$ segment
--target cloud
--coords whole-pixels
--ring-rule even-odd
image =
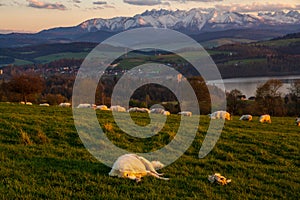
[[[220,2],[224,0],[167,0],[170,1],[174,1],[182,3],[193,2],[208,2],[206,3],[211,2]]]
[[[28,4],[29,2],[28,7],[43,9],[53,9],[62,10],[66,10],[66,8],[63,4],[55,3],[47,3],[41,2],[38,0],[27,0]]]
[[[162,4],[162,1],[160,0],[123,0],[123,2],[128,4],[135,5],[146,6],[150,6]]]
[[[300,5],[280,3],[279,4],[269,3],[261,4],[263,3],[251,3],[253,4],[248,4],[244,5],[238,4],[220,5],[215,5],[216,8],[220,10],[230,11],[245,12],[251,12],[268,11],[272,11],[291,10],[298,10],[300,9]]]
[[[110,9],[114,9],[115,7],[111,5],[105,4],[99,4],[102,6],[96,6],[91,8],[87,8],[87,10],[101,10],[106,8]]]
[[[95,1],[97,2],[93,2],[93,4],[98,5],[104,5],[108,3],[104,1]]]

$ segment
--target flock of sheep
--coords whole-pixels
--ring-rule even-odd
[[[92,108],[96,110],[112,111],[119,112],[133,112],[146,113],[150,113],[166,115],[166,116],[170,115],[170,112],[165,110],[162,108],[155,108],[150,110],[146,108],[133,107],[126,110],[126,108],[118,105],[114,106],[112,106],[109,108],[105,105],[98,105],[83,103],[85,104],[80,104],[76,107],[79,108]],[[217,111],[207,115],[212,119],[221,119],[230,120],[232,119],[230,114],[226,111]],[[271,123],[271,119],[270,115],[266,114],[260,116],[259,121],[261,123]],[[252,121],[253,117],[249,114],[245,115],[242,115],[239,120],[248,121]],[[179,115],[188,116],[192,116],[192,112],[188,111],[182,111],[178,113]],[[66,103],[61,103],[60,102],[59,107],[71,107],[71,103],[64,102]],[[300,117],[296,118],[295,122],[297,126],[300,126]],[[32,105],[34,105],[30,102],[20,102],[21,104]],[[41,106],[51,106],[47,103],[41,103],[43,104],[38,104]]]
[[[115,176],[123,178],[127,178],[138,182],[142,180],[140,179],[145,176],[152,176],[161,179],[166,180],[170,180],[161,176],[164,174],[161,174],[156,171],[164,167],[164,165],[159,161],[154,161],[150,162],[145,158],[136,154],[126,154],[119,157],[115,162],[112,167],[111,171],[109,172],[109,176]],[[146,108],[133,107],[127,110],[123,107],[118,105],[112,106],[109,108],[105,105],[80,104],[76,108],[92,108],[96,110],[102,110],[120,112],[131,112],[148,113],[152,113],[166,115],[170,115],[170,112],[165,110],[162,108],[155,108],[150,110]],[[232,120],[231,114],[226,111],[217,111],[207,115],[212,119],[217,119]],[[270,115],[266,114],[259,117],[259,123],[271,123],[271,119]],[[242,115],[239,120],[250,121],[254,118],[249,114],[247,115]],[[188,111],[182,111],[177,114],[185,116],[192,116],[192,112]],[[62,103],[58,105],[61,107],[71,107],[71,103]],[[300,118],[297,118],[296,121],[297,126],[300,126]],[[32,103],[28,102],[21,102],[21,104],[32,105]],[[49,104],[45,103],[44,104],[40,104],[40,106],[49,106]]]
[[[231,114],[226,111],[217,111],[210,114],[209,113],[209,117],[212,119],[220,119],[231,120]],[[262,123],[271,123],[271,119],[270,115],[266,114],[265,115],[261,115],[259,118],[259,122]],[[248,114],[246,115],[242,115],[239,120],[248,121],[252,121],[253,118],[252,115]],[[300,119],[299,117],[299,121],[300,123]]]

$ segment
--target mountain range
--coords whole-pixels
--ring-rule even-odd
[[[32,34],[18,33],[4,34],[0,34],[0,47],[17,47],[29,45],[56,43],[83,42],[100,42],[109,37],[122,31],[128,30],[133,28],[148,27],[167,28],[182,32],[194,38],[198,41],[207,41],[222,38],[231,38],[257,40],[268,39],[295,32],[300,32],[300,12],[294,11],[283,12],[285,11],[259,13],[256,15],[244,14],[236,12],[223,11],[219,11],[215,9],[210,9],[206,10],[194,8],[188,11],[180,10],[173,11],[164,9],[147,11],[132,17],[117,17],[109,19],[105,19],[99,18],[87,20],[76,26],[68,27],[59,27],[46,30]]]

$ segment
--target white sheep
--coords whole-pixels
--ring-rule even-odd
[[[107,106],[105,105],[100,105],[98,106],[97,106],[93,109],[97,110],[98,109],[104,111],[105,111],[109,110]]]
[[[259,119],[259,122],[262,123],[266,122],[271,123],[271,119],[270,115],[266,114],[265,115],[261,115]]]
[[[296,118],[296,120],[295,121],[297,126],[300,126],[300,118]]]
[[[192,112],[188,111],[182,111],[177,114],[179,115],[188,116],[192,116]]]
[[[165,111],[164,110],[163,115],[168,116],[170,115],[170,112],[169,111]]]
[[[126,112],[126,108],[125,108],[121,106],[117,105],[115,106],[111,106],[110,109],[111,111],[120,112]]]
[[[150,110],[146,108],[133,107],[133,108],[128,109],[128,112],[133,112],[146,113],[150,113]]]
[[[150,110],[150,113],[157,114],[162,114],[166,111],[162,108],[154,108]]]
[[[161,162],[157,161],[153,161],[151,162],[144,158],[135,154],[126,154],[121,156],[115,161],[115,162],[110,172],[109,171],[109,176],[115,176],[123,178],[128,178],[132,180],[136,180],[137,182],[141,181],[141,178],[148,175],[153,176],[157,178],[165,180],[170,180],[167,178],[162,177],[161,178],[162,174],[159,174],[156,170],[160,169],[164,166]]]
[[[59,107],[70,107],[71,105],[71,103],[70,103],[64,102],[66,103],[61,103],[60,102]]]
[[[239,120],[250,121],[252,121],[252,117],[253,119],[252,115],[242,115]]]
[[[47,103],[43,103],[39,104],[39,106],[47,107],[51,106]]]
[[[209,115],[210,118],[213,119],[220,119],[231,120],[231,118],[230,113],[229,113],[225,111],[216,111],[210,114]]]
[[[84,104],[80,104],[76,107],[79,108],[90,108],[93,106],[91,104],[85,103]]]

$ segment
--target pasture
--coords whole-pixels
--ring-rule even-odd
[[[108,176],[110,169],[94,158],[84,147],[76,132],[70,108],[29,106],[16,104],[0,103],[0,199],[297,199],[300,195],[300,142],[299,138],[300,128],[295,125],[294,118],[288,117],[272,117],[272,124],[259,124],[258,117],[254,117],[252,122],[239,121],[239,116],[235,116],[233,121],[227,121],[221,136],[213,150],[203,160],[197,157],[208,126],[209,120],[207,116],[201,116],[200,125],[195,140],[189,149],[175,162],[159,171],[163,173],[165,177],[170,177],[169,181],[160,180],[152,177],[144,177],[141,182],[137,183],[131,180],[112,177]],[[99,121],[109,138],[117,145],[126,149],[131,149],[133,145],[139,151],[151,150],[158,148],[171,141],[178,125],[179,116],[175,115],[168,116],[167,123],[160,134],[147,141],[136,140],[126,135],[117,127],[108,111],[97,111]],[[227,178],[233,179],[229,185],[223,186],[211,184],[206,177],[218,171]],[[135,113],[131,117],[139,124],[147,124],[148,114]]]

